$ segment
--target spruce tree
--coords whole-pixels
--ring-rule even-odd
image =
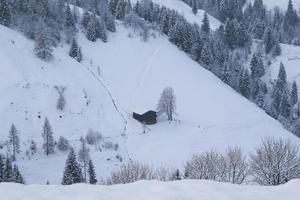
[[[233,21],[229,19],[227,19],[225,24],[224,33],[225,44],[227,44],[227,46],[231,49],[233,49],[234,48],[236,39],[235,34],[236,33]]]
[[[71,45],[69,53],[69,56],[73,58],[77,58],[77,57],[78,47],[79,49],[77,41],[74,39],[73,38]]]
[[[192,0],[192,12],[196,15],[198,11],[198,8],[196,0]]]
[[[71,147],[68,157],[66,161],[64,172],[63,174],[62,185],[69,185],[77,183],[83,183],[84,179],[83,178],[82,172],[79,164],[78,164],[74,150]]]
[[[283,93],[287,93],[287,87],[286,72],[283,64],[281,62],[278,77],[273,87],[272,92],[272,104],[271,104],[273,112],[277,115],[272,117],[276,117],[280,114],[279,107],[281,103]]]
[[[13,181],[14,183],[25,184],[24,178],[23,177],[18,168],[18,166],[14,165],[13,170]]]
[[[210,25],[207,13],[205,11],[203,18],[201,27],[201,31],[206,34],[209,34],[210,32]]]
[[[291,111],[291,107],[289,95],[288,93],[284,92],[281,97],[281,99],[279,107],[279,112],[280,116],[286,118],[284,119],[288,119],[290,116]]]
[[[274,45],[274,42],[271,29],[269,26],[265,31],[263,40],[265,48],[265,53],[268,54],[270,53]]]
[[[35,47],[34,49],[36,56],[44,60],[48,61],[53,59],[53,56],[52,51],[53,53],[52,47],[52,43],[53,43],[49,29],[43,26],[42,26],[38,32],[37,33],[35,39]]]
[[[9,26],[11,23],[11,13],[8,0],[0,0],[0,24],[4,25],[5,26]]]
[[[211,63],[212,65],[212,54],[210,49],[209,44],[210,43],[206,42],[203,47],[201,52],[199,60],[200,64],[205,65],[203,66],[209,69],[210,65]]]
[[[88,169],[89,179],[89,183],[92,184],[96,184],[97,182],[95,170],[92,160],[89,160]]]
[[[294,81],[292,86],[291,97],[291,105],[294,106],[298,101],[298,91],[296,81]]]
[[[239,82],[239,90],[242,95],[247,98],[249,98],[250,94],[250,78],[248,70],[244,70],[240,73]]]
[[[13,154],[12,157],[13,160],[16,160],[16,154],[20,153],[20,141],[18,132],[14,124],[12,124],[9,132],[9,142],[10,146],[12,149]]]
[[[54,141],[52,129],[49,122],[47,118],[46,117],[43,128],[42,136],[44,140],[44,141],[43,145],[44,151],[46,154],[47,155],[53,154],[55,149],[55,141]]]
[[[0,154],[0,183],[4,181],[5,173],[5,157],[4,156]]]
[[[67,6],[66,9],[66,14],[65,18],[66,16],[65,29],[66,39],[67,43],[70,43],[71,42],[71,38],[73,38],[75,34],[76,30],[76,28],[74,16],[71,11],[70,6]]]
[[[3,180],[5,182],[13,182],[14,178],[13,175],[13,169],[11,160],[7,157],[6,156],[5,164],[5,168]]]
[[[97,36],[96,23],[96,17],[94,14],[90,19],[90,20],[88,24],[87,29],[86,38],[91,41],[94,42],[97,40]]]
[[[83,14],[82,20],[81,23],[83,27],[87,30],[89,22],[91,18],[91,15],[90,14],[86,9]]]
[[[250,66],[251,64],[250,70],[251,68],[251,78],[253,79],[257,79],[262,77],[263,75],[264,77],[265,71],[263,61],[261,57],[259,56],[261,55],[254,54],[251,61]]]
[[[116,15],[116,11],[119,0],[110,0],[109,7],[110,12],[115,16]]]
[[[116,19],[121,20],[123,20],[125,16],[125,7],[126,5],[124,0],[119,0],[116,8],[116,14],[115,12]]]

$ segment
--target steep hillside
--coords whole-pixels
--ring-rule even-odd
[[[153,2],[161,6],[164,6],[168,8],[176,10],[178,13],[186,18],[188,22],[193,23],[197,23],[195,24],[201,25],[205,11],[200,9],[198,11],[196,15],[192,13],[192,8],[180,0],[153,0]],[[212,30],[216,30],[221,24],[221,22],[217,19],[212,16],[209,15],[209,19],[211,27]],[[133,0],[132,3],[136,3],[137,1],[138,0]]]
[[[184,162],[194,153],[214,148],[221,151],[230,146],[240,145],[247,152],[252,151],[260,142],[261,138],[270,135],[277,137],[290,138],[294,141],[299,140],[284,130],[278,122],[272,119],[253,104],[236,93],[213,75],[200,66],[169,42],[165,36],[156,33],[146,42],[142,41],[138,33],[123,27],[119,21],[116,33],[109,34],[108,43],[98,41],[94,43],[87,41],[84,35],[80,33],[78,40],[82,50],[84,59],[81,65],[68,56],[69,45],[65,45],[55,48],[55,60],[48,63],[38,60],[33,53],[33,43],[18,33],[4,27],[0,27],[0,42],[1,46],[0,55],[3,64],[1,68],[0,89],[3,95],[0,101],[1,141],[6,141],[10,123],[15,123],[19,131],[22,142],[22,152],[18,158],[18,162],[28,183],[44,183],[48,180],[52,183],[60,183],[66,154],[57,152],[54,156],[47,157],[43,155],[41,147],[41,134],[44,118],[48,116],[56,138],[62,135],[71,140],[72,145],[78,149],[79,138],[86,135],[88,129],[93,129],[102,133],[106,142],[118,143],[120,148],[116,151],[104,148],[100,151],[93,146],[89,146],[91,154],[96,166],[98,176],[107,176],[111,170],[117,167],[122,163],[115,157],[120,154],[124,162],[130,158],[147,162],[157,166],[164,165],[181,168]],[[177,99],[177,112],[176,121],[170,123],[161,117],[157,125],[147,126],[147,133],[143,135],[141,124],[131,118],[134,107],[143,107],[155,109],[161,92],[167,85],[174,88]],[[67,106],[63,112],[57,110],[55,106],[59,95],[53,86],[63,86],[67,88],[65,94]],[[30,157],[24,156],[28,147],[30,138],[38,142],[38,154]]]
[[[196,200],[200,198],[203,200],[221,199],[240,200],[250,200],[254,199],[265,200],[294,200],[298,199],[300,194],[299,190],[300,182],[299,180],[293,180],[285,185],[273,187],[253,186],[242,186],[225,183],[220,183],[208,181],[186,180],[184,181],[165,182],[151,181],[142,181],[131,184],[108,186],[101,186],[85,185],[79,184],[66,187],[67,186],[49,185],[51,186],[35,185],[31,185],[27,186],[14,184],[0,184],[1,200],[17,200],[21,199],[40,200],[63,200],[68,199],[79,200],[84,199],[95,200],[101,198],[113,200],[135,200],[142,199],[149,200],[181,199]]]
[[[288,81],[291,83],[295,80],[299,86],[300,82],[300,66],[300,47],[291,45],[282,44],[281,46],[282,50],[282,54],[274,60],[273,60],[271,65],[269,68],[269,75],[271,79],[275,79],[277,77],[281,61],[284,65],[286,70],[287,76]]]

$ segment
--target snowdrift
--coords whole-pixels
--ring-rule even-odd
[[[295,200],[299,199],[300,191],[300,180],[294,180],[284,185],[272,187],[237,185],[208,181],[187,180],[183,181],[169,182],[147,181],[142,181],[130,184],[109,186],[89,185],[85,185],[81,184],[69,186],[49,185],[32,185],[0,184],[0,200],[55,200],[65,200],[69,199],[76,200],[96,200],[100,199],[113,200],[141,200],[139,199],[148,200],[175,200],[179,199],[190,200],[212,200],[216,199],[241,200],[251,200],[255,199],[260,200]]]

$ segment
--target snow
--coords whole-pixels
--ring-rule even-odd
[[[185,17],[188,22],[193,23],[197,23],[195,24],[201,25],[205,11],[200,9],[198,11],[196,15],[192,13],[192,8],[188,5],[182,1],[178,0],[151,0],[155,3],[161,6],[164,6],[170,9],[174,9],[175,10],[180,14]],[[208,16],[212,30],[216,30],[221,24],[221,22],[219,20],[214,17],[210,15],[208,15]],[[138,0],[133,0],[132,3],[136,3],[137,1]]]
[[[269,75],[272,80],[276,79],[279,71],[281,61],[284,65],[286,70],[287,76],[287,80],[291,83],[295,80],[297,83],[299,87],[300,83],[300,67],[299,69],[300,63],[300,47],[291,45],[281,44],[282,52],[283,53],[279,56],[274,60],[273,60],[271,65],[269,68]]]
[[[181,199],[188,200],[198,200],[196,199],[207,200],[217,199],[224,200],[251,200],[255,199],[264,200],[294,200],[299,199],[300,192],[299,188],[300,184],[300,180],[294,180],[284,185],[278,186],[270,186],[266,187],[260,186],[246,186],[234,185],[226,183],[220,183],[209,181],[186,180],[184,181],[165,182],[153,181],[142,181],[130,184],[109,186],[90,185],[78,184],[69,186],[51,185],[22,185],[5,183],[7,184],[0,184],[0,200],[55,200],[66,200],[64,199],[80,200],[84,199],[89,200],[108,199],[106,200],[140,200],[138,199],[151,200]]]
[[[82,64],[75,61],[68,56],[69,45],[60,46],[54,50],[55,60],[48,63],[39,60],[33,53],[33,42],[16,32],[0,25],[0,57],[2,64],[0,71],[0,91],[2,95],[0,102],[0,142],[5,143],[10,125],[14,123],[19,131],[22,142],[22,152],[18,157],[18,163],[28,183],[45,184],[48,179],[53,185],[61,182],[64,165],[67,154],[58,152],[50,157],[43,155],[41,145],[42,139],[41,134],[44,117],[48,117],[56,139],[60,136],[65,136],[78,151],[79,138],[86,135],[89,129],[101,132],[104,138],[100,145],[102,152],[94,146],[89,146],[91,155],[95,165],[98,178],[105,177],[113,170],[117,168],[122,164],[115,156],[121,155],[125,163],[129,158],[143,161],[156,167],[161,165],[182,169],[184,163],[192,154],[212,149],[223,151],[229,146],[241,146],[246,153],[251,152],[257,147],[263,137],[270,136],[286,138],[298,143],[300,140],[284,129],[278,122],[267,116],[264,112],[224,84],[212,74],[193,61],[184,53],[169,42],[166,36],[157,33],[146,42],[142,41],[136,32],[125,28],[118,21],[117,32],[108,34],[108,44],[100,41],[93,43],[88,41],[81,32],[78,37],[78,42],[82,49],[84,59]],[[167,86],[173,86],[177,99],[177,112],[176,121],[169,123],[162,117],[157,125],[147,126],[147,133],[143,135],[143,128],[141,124],[132,118],[132,111],[137,106],[149,108],[155,108],[162,91]],[[66,110],[62,112],[55,109],[58,94],[53,87],[57,85],[66,86]],[[28,158],[25,153],[29,146],[30,139],[34,139],[38,144],[38,154]],[[106,142],[118,143],[120,148],[116,151],[101,147]]]

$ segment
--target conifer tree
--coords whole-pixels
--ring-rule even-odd
[[[12,124],[9,132],[9,142],[10,146],[12,149],[13,154],[12,157],[13,160],[16,160],[16,154],[20,153],[20,141],[18,132],[14,124]]]
[[[13,174],[13,169],[11,160],[7,157],[6,156],[5,165],[5,169],[3,181],[6,182],[13,182],[14,179]]]
[[[69,53],[69,56],[73,58],[77,58],[77,57],[78,47],[79,49],[77,41],[74,39],[73,38],[71,45]]]
[[[67,6],[66,9],[66,18],[65,27],[66,39],[67,43],[69,43],[73,40],[70,39],[73,38],[75,34],[76,30],[76,28],[74,16],[71,11],[70,6]]]
[[[24,178],[23,177],[19,170],[17,165],[14,165],[13,170],[13,181],[14,183],[25,184]]]
[[[0,183],[4,181],[5,175],[5,160],[4,155],[3,157],[0,153]]]
[[[291,105],[294,106],[298,101],[298,91],[296,81],[294,81],[292,86],[291,97]]]
[[[125,11],[125,15],[131,13],[133,8],[132,7],[131,1],[129,0],[126,2]]]
[[[52,51],[53,53],[52,47],[52,43],[53,43],[50,32],[47,27],[42,26],[38,32],[37,33],[35,39],[35,47],[34,49],[37,56],[38,57],[44,60],[48,61],[53,59],[53,56]]]
[[[270,53],[274,45],[274,42],[271,29],[269,26],[265,31],[263,40],[265,48],[265,53],[268,54]]]
[[[196,15],[198,11],[198,8],[196,0],[192,0],[192,12]]]
[[[95,42],[97,39],[96,21],[96,16],[94,15],[92,16],[91,17],[87,27],[87,31],[86,35],[87,39],[93,42]]]
[[[239,82],[239,90],[242,95],[247,98],[249,98],[250,94],[250,78],[248,70],[244,70],[240,73]]]
[[[4,25],[5,26],[9,26],[11,23],[11,12],[9,7],[9,3],[8,0],[0,0],[0,24]]]
[[[251,64],[250,70],[251,68],[251,78],[254,79],[258,79],[262,77],[263,75],[264,77],[265,71],[263,61],[259,55],[255,54],[254,54],[251,61],[250,66]]]
[[[207,13],[205,11],[203,18],[201,27],[201,31],[206,34],[209,34],[210,32],[210,25]]]
[[[225,42],[230,49],[233,49],[234,48],[236,39],[235,34],[236,33],[233,21],[229,19],[227,19],[225,24],[224,31],[224,36]]]
[[[88,169],[89,179],[89,183],[92,184],[96,184],[97,182],[95,170],[92,160],[89,160]]]
[[[110,12],[115,16],[116,15],[116,11],[119,0],[110,0],[109,7]]]
[[[69,185],[77,183],[83,183],[84,180],[83,177],[81,169],[77,161],[75,153],[73,149],[71,147],[68,157],[66,161],[64,172],[63,174],[62,185]]]
[[[125,9],[126,5],[124,0],[119,0],[116,8],[116,14],[115,12],[116,19],[121,20],[123,20],[125,16]]]
[[[281,97],[281,99],[279,107],[279,112],[280,116],[286,118],[284,119],[288,119],[290,116],[291,111],[291,107],[289,95],[288,93],[284,92]]]
[[[43,146],[45,154],[48,155],[53,154],[55,149],[55,141],[54,141],[52,129],[49,122],[47,118],[46,117],[43,128],[42,136],[44,140]]]
[[[281,62],[278,77],[273,87],[272,92],[272,109],[277,113],[273,113],[277,115],[273,117],[277,117],[280,114],[279,109],[280,103],[281,105],[282,95],[285,93],[287,93],[287,87],[286,72],[283,64]]]
[[[212,54],[210,49],[209,44],[207,41],[203,46],[200,56],[199,60],[200,64],[204,65],[204,68],[205,66],[208,70],[210,66],[210,65],[212,62]]]
[[[85,10],[83,15],[81,23],[83,27],[87,30],[89,22],[90,22],[91,17],[90,13],[86,10]]]

